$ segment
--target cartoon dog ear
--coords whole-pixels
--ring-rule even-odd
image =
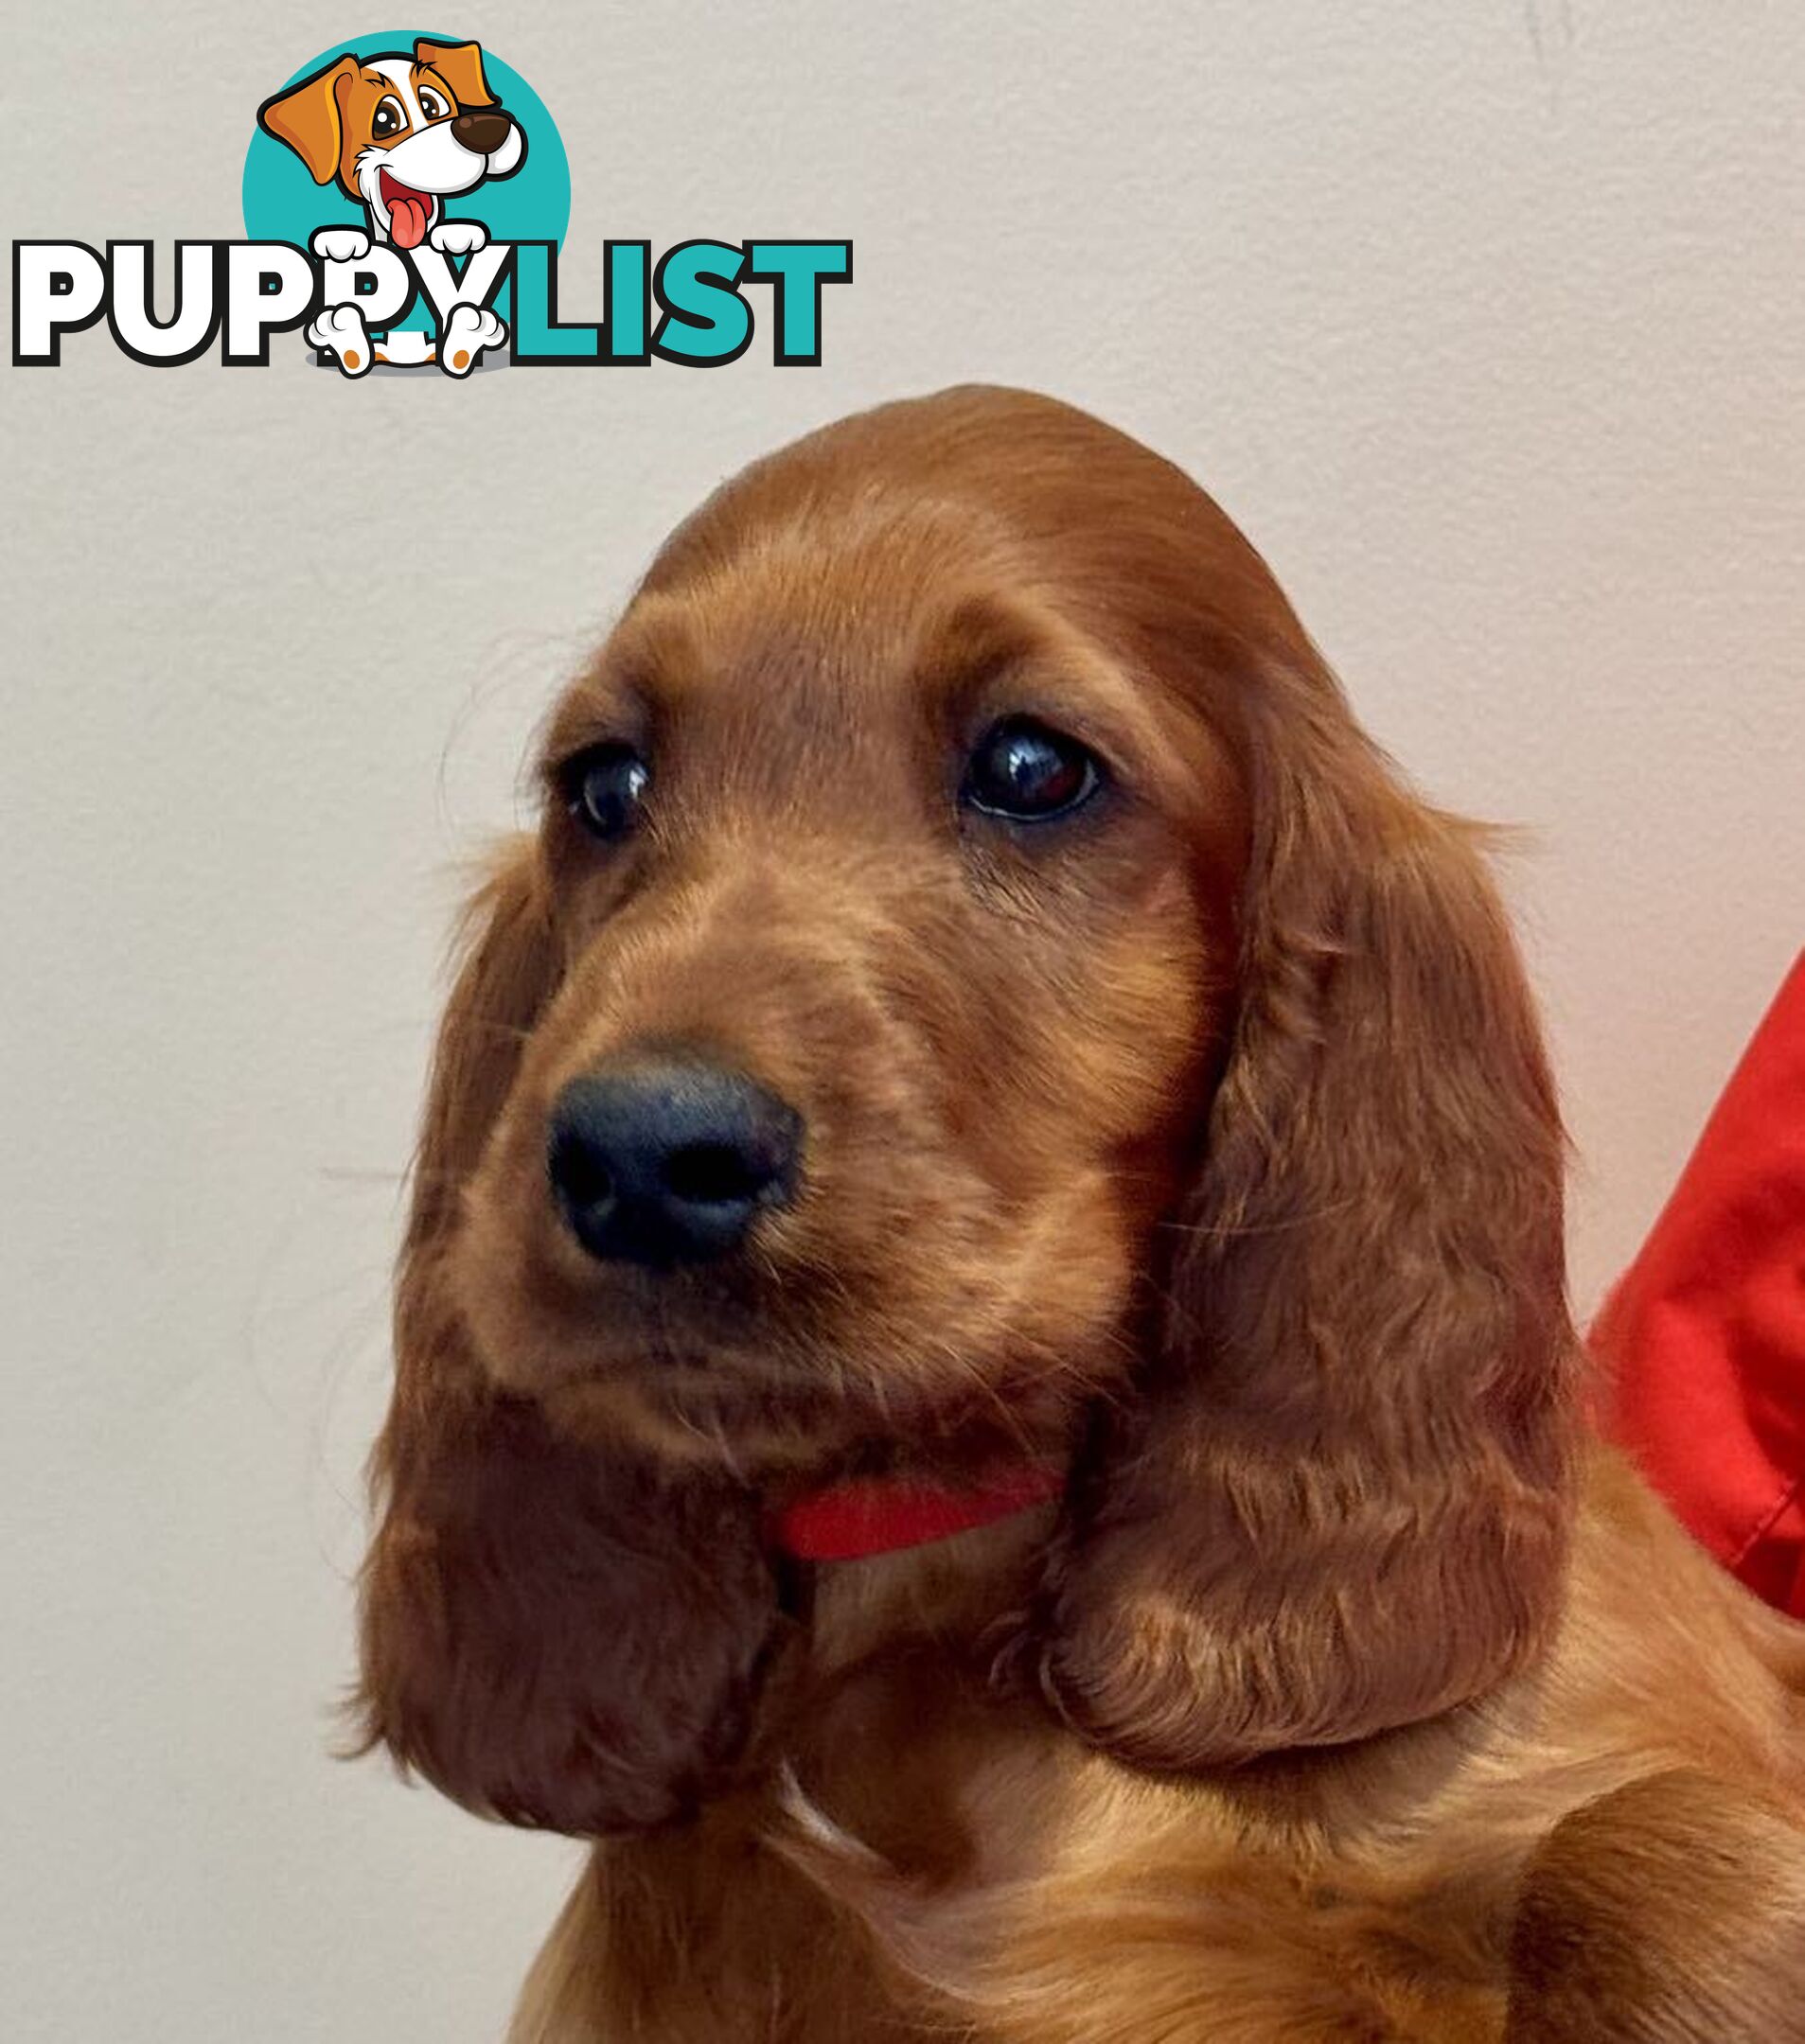
[[[456,44],[419,40],[415,44],[416,63],[434,69],[449,85],[461,110],[496,104],[484,75],[481,45],[475,42]]]
[[[721,1480],[655,1471],[638,1457],[564,1439],[533,1401],[499,1392],[472,1349],[444,1272],[467,1182],[511,1085],[523,1039],[555,985],[557,950],[529,844],[502,869],[472,911],[480,926],[441,1030],[397,1290],[395,1394],[373,1465],[380,1516],[362,1581],[362,1668],[357,1702],[363,1751],[380,1743],[466,1807],[513,1823],[588,1836],[640,1829],[685,1815],[730,1782],[738,1767],[761,1675],[781,1623],[755,1499]]]
[[[1468,826],[1409,799],[1357,728],[1326,671],[1298,672],[1265,683],[1251,715],[1253,855],[1243,912],[1240,1013],[1188,1203],[1175,1217],[1160,1337],[1138,1396],[1101,1419],[1048,1566],[1040,1644],[1045,1683],[1071,1722],[1126,1759],[1156,1770],[1200,1771],[1290,1748],[1350,1742],[1451,1709],[1498,1683],[1539,1650],[1557,1609],[1571,1513],[1576,1348],[1563,1298],[1562,1129],[1518,958]]]
[[[343,146],[343,126],[339,86],[358,72],[357,61],[348,55],[261,104],[257,116],[259,127],[296,152],[319,186],[331,183],[338,174]]]

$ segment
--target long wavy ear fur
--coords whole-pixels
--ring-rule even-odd
[[[757,1678],[777,1619],[753,1501],[722,1484],[661,1475],[628,1454],[611,1454],[557,1437],[535,1403],[496,1391],[472,1352],[442,1272],[466,1182],[512,1083],[522,1042],[555,985],[555,953],[530,846],[518,847],[472,907],[473,940],[441,1030],[397,1289],[395,1392],[372,1471],[380,1515],[362,1582],[362,1672],[358,1701],[365,1747],[380,1743],[463,1805],[510,1822],[590,1836],[641,1828],[684,1815],[731,1774],[746,1737]]]
[[[1301,661],[1263,678],[1248,709],[1255,840],[1243,920],[1242,1011],[1164,1286],[1162,1339],[1138,1400],[1102,1421],[1049,1571],[1043,1641],[1046,1678],[1064,1711],[1094,1740],[1149,1768],[1196,1771],[1297,1747],[1348,1742],[1449,1710],[1495,1684],[1535,1655],[1557,1610],[1570,1513],[1574,1345],[1564,1300],[1562,1130],[1528,995],[1510,933],[1468,826],[1409,799],[1355,725],[1331,678]]]

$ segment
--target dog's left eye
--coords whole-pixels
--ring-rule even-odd
[[[442,99],[430,89],[421,88],[418,97],[422,114],[427,120],[434,121],[443,117],[450,110]]]
[[[629,745],[607,742],[576,755],[559,769],[558,780],[571,814],[591,835],[605,841],[621,837],[634,825],[641,802],[651,779],[647,763]]]
[[[969,757],[962,794],[966,802],[981,812],[1015,821],[1043,821],[1071,813],[1089,799],[1102,783],[1102,769],[1094,754],[1077,741],[1028,716],[1011,716],[994,724]]]

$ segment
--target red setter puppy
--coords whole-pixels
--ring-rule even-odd
[[[1414,798],[1366,737],[1264,564],[1206,495],[1141,445],[1049,399],[971,388],[853,417],[751,467],[678,529],[547,731],[542,825],[508,850],[480,899],[438,1052],[398,1289],[397,1391],[376,1464],[381,1516],[365,1577],[362,1701],[367,1736],[472,1810],[595,1839],[593,1858],[525,1989],[517,2044],[1157,2044],[1370,2040],[1761,2044],[1805,2037],[1805,1815],[1798,1637],[1711,1566],[1583,1422],[1579,1354],[1564,1303],[1561,1129],[1521,971],[1470,827]]]

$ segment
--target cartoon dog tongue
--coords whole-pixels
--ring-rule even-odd
[[[383,197],[389,211],[391,238],[395,244],[405,250],[410,250],[419,245],[425,238],[430,222],[432,207],[431,199],[398,184],[385,174]]]

